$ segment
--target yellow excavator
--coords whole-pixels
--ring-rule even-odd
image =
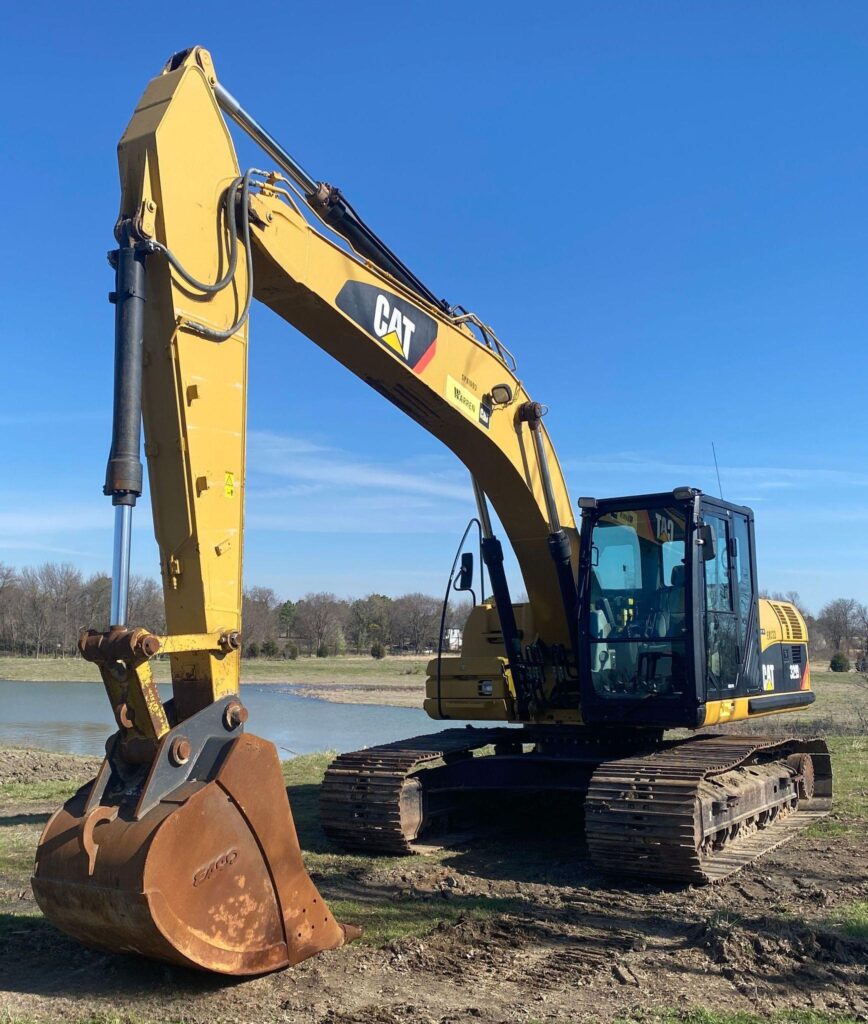
[[[239,685],[248,315],[253,297],[264,303],[448,446],[469,469],[478,512],[473,523],[491,590],[469,613],[460,656],[438,654],[429,667],[425,709],[434,720],[480,720],[481,727],[452,729],[338,756],[322,786],[322,822],[329,837],[345,847],[410,854],[421,836],[479,794],[559,793],[582,799],[590,858],[603,870],[692,882],[722,879],[830,809],[831,760],[823,739],[695,731],[797,710],[812,702],[805,621],[793,604],[758,599],[752,512],[688,487],[614,499],[581,498],[579,525],[538,404],[526,392],[510,352],[478,316],[437,298],[370,229],[339,190],[310,176],[217,80],[210,54],[199,46],[175,55],[147,88],[119,145],[121,208],[115,231],[115,358],[113,434],[104,490],[116,509],[110,629],[82,634],[80,653],[98,666],[117,722],[99,774],[52,816],[40,840],[32,885],[46,918],[85,944],[228,974],[258,974],[290,965],[354,937],[355,929],[337,924],[304,867],[275,747],[246,731]],[[167,635],[127,621],[131,516],[144,482],[140,454],[142,424],[165,601]],[[224,113],[260,146],[277,169],[240,171]],[[514,605],[489,507],[495,510],[518,561],[528,601]],[[170,659],[173,697],[162,702],[149,667],[158,653]],[[459,550],[449,584],[467,592],[473,587],[473,552]],[[666,730],[689,730],[688,738],[664,738]]]

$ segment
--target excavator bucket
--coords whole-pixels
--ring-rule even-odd
[[[220,703],[184,722],[182,737],[175,728],[163,738],[143,784],[119,777],[110,754],[96,779],[79,790],[48,822],[39,844],[32,890],[47,920],[83,943],[106,951],[136,953],[187,967],[234,975],[256,975],[293,965],[323,950],[338,947],[358,931],[337,923],[305,870],[275,746],[253,735],[220,736],[213,727],[224,709]]]

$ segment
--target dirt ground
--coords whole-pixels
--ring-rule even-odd
[[[577,823],[561,826],[549,818],[544,834],[527,839],[529,819],[513,819],[513,830],[502,830],[463,848],[459,839],[441,856],[396,859],[352,858],[350,869],[330,870],[341,855],[322,856],[325,841],[314,822],[298,826],[317,884],[334,906],[398,908],[418,921],[417,934],[379,942],[367,941],[325,954],[288,971],[249,981],[220,979],[133,958],[87,951],[46,924],[33,903],[26,870],[42,825],[58,801],[29,799],[0,806],[0,825],[15,841],[0,860],[0,1003],[4,1021],[118,1019],[199,1022],[278,1021],[314,1024],[448,1024],[513,1021],[566,1022],[639,1019],[656,1008],[767,1012],[804,1008],[868,1021],[868,937],[839,927],[838,910],[868,897],[866,837],[850,833],[801,837],[726,883],[698,890],[615,883],[588,867]],[[0,753],[0,783],[52,783],[88,779],[95,760],[6,749]],[[300,789],[290,797],[300,810],[313,797]]]

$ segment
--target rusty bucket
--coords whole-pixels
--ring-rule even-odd
[[[180,765],[178,736],[166,735],[142,786],[119,779],[110,755],[96,779],[78,792],[50,819],[39,842],[33,886],[38,904],[49,921],[84,944],[108,951],[136,953],[187,967],[235,975],[260,974],[293,965],[321,951],[340,946],[358,931],[338,925],[305,869],[275,747],[254,735],[242,734],[221,742],[205,728],[199,735],[184,735],[186,759]],[[184,723],[185,733],[195,733],[190,721]]]

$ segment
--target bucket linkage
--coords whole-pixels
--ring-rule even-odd
[[[113,684],[110,693],[121,728],[107,742],[107,755],[96,778],[81,788],[48,822],[38,846],[33,884],[34,897],[48,920],[84,944],[108,951],[136,953],[179,965],[233,975],[259,974],[290,966],[324,950],[336,948],[359,934],[359,929],[337,923],[305,869],[275,745],[243,731],[247,713],[235,694],[215,702],[173,726],[173,701],[160,706],[169,728],[151,745],[136,734],[130,709],[134,692],[141,698],[142,665],[130,664],[120,682],[117,659],[94,657]],[[117,631],[107,648],[130,644],[131,631]],[[108,635],[90,634],[82,640],[94,651]]]

